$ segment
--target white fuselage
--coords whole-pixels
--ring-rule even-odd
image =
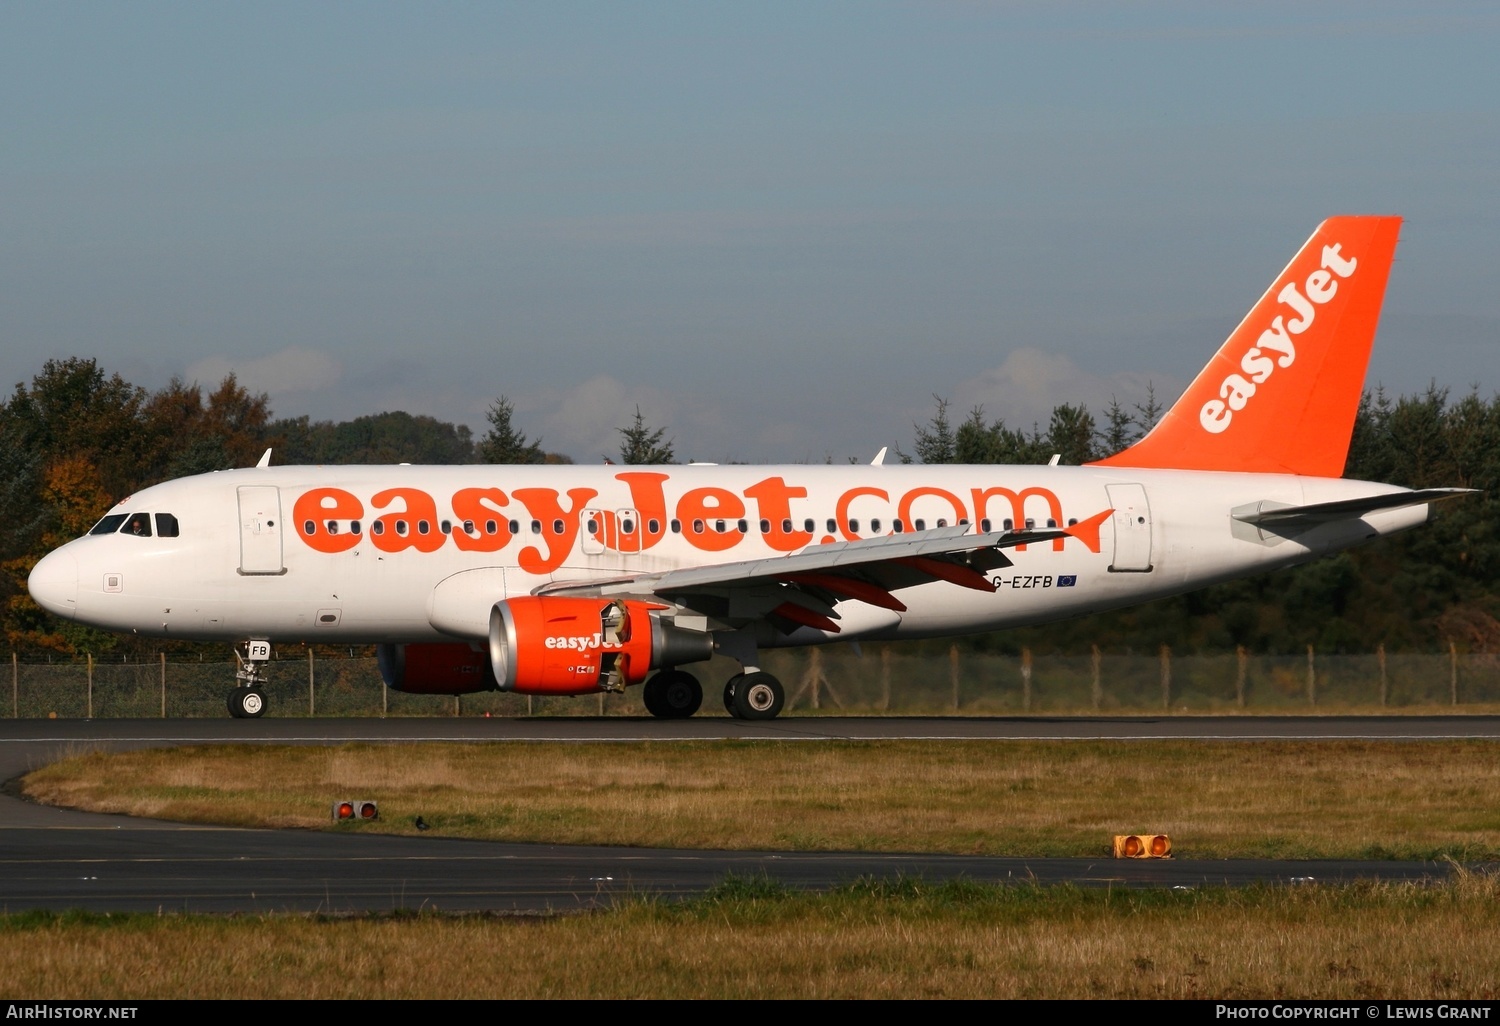
[[[1301,505],[1403,491],[1384,484],[1293,476],[1090,467],[998,466],[402,466],[258,468],[209,474],[153,486],[119,503],[112,514],[169,514],[179,529],[175,536],[100,533],[77,539],[44,558],[30,578],[31,593],[49,611],[104,629],[183,639],[365,643],[484,639],[493,603],[557,581],[599,579],[779,556],[834,541],[968,522],[974,531],[1066,526],[1108,511],[1096,538],[1074,537],[1004,550],[1014,566],[989,572],[993,593],[939,581],[899,590],[904,613],[848,599],[839,602],[840,634],[804,627],[769,644],[943,635],[1026,625],[1135,603],[1302,561],[1421,524],[1428,511],[1421,505],[1323,524],[1284,538],[1232,519],[1231,510],[1258,502]]]

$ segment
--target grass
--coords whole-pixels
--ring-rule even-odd
[[[27,796],[52,804],[184,821],[277,827],[332,828],[328,811],[335,798],[374,798],[381,806],[379,822],[336,827],[408,834],[420,815],[436,835],[556,843],[730,849],[918,851],[1028,856],[1099,856],[1114,833],[1169,832],[1178,857],[1491,859],[1500,854],[1500,744],[1484,741],[1151,742],[1071,741],[893,741],[803,742],[707,741],[675,743],[545,743],[199,747],[79,756],[36,771],[22,781]]]
[[[27,914],[0,918],[0,998],[148,999],[159,998],[794,998],[1396,998],[1493,999],[1500,991],[1500,886],[1491,878],[1462,873],[1448,884],[1118,892],[912,881],[860,882],[821,895],[787,891],[763,881],[729,880],[704,898],[674,904],[640,898],[601,912],[540,918],[407,916],[336,920],[308,917],[225,918]]]

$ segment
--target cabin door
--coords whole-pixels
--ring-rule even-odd
[[[279,501],[279,490],[274,486],[243,486],[238,488],[241,552],[238,572],[242,575],[278,575],[285,572],[282,548],[282,520]]]

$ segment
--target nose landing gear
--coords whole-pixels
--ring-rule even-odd
[[[266,683],[266,667],[271,655],[269,642],[252,640],[245,644],[245,653],[242,657],[237,646],[236,657],[241,664],[235,675],[238,683],[230,689],[227,698],[227,707],[231,716],[237,718],[259,718],[264,714],[266,707],[265,687]]]

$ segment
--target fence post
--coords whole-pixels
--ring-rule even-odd
[[[1021,673],[1023,688],[1023,711],[1030,711],[1032,702],[1032,654],[1029,648],[1023,647],[1021,654]]]
[[[1245,689],[1247,665],[1247,651],[1244,645],[1238,645],[1237,650],[1237,670],[1235,687],[1237,707],[1243,709],[1245,704]]]
[[[960,687],[959,676],[959,653],[956,644],[951,644],[949,654],[950,676],[952,691],[952,705],[953,711],[957,712],[959,708],[959,691]]]
[[[1380,706],[1385,707],[1388,703],[1388,680],[1386,654],[1383,643],[1377,645],[1377,655],[1380,677]]]
[[[315,676],[314,653],[310,645],[307,651],[308,661],[309,708],[309,717],[315,716],[315,693],[314,684]]]
[[[1458,699],[1458,659],[1455,641],[1449,640],[1450,666],[1450,682],[1451,704],[1455,706],[1459,704]]]
[[[1102,704],[1102,659],[1099,647],[1095,644],[1091,645],[1092,663],[1091,697],[1092,707],[1095,711],[1099,710]]]
[[[166,719],[166,665],[165,652],[159,652],[160,678],[161,700],[161,718]]]
[[[1160,675],[1162,698],[1162,706],[1164,710],[1170,708],[1171,682],[1171,654],[1169,646],[1163,644],[1160,648]]]
[[[91,720],[93,716],[92,689],[93,687],[93,662],[92,653],[87,653],[87,717]]]
[[[1316,677],[1314,648],[1313,644],[1307,644],[1307,695],[1310,706],[1316,706]]]

